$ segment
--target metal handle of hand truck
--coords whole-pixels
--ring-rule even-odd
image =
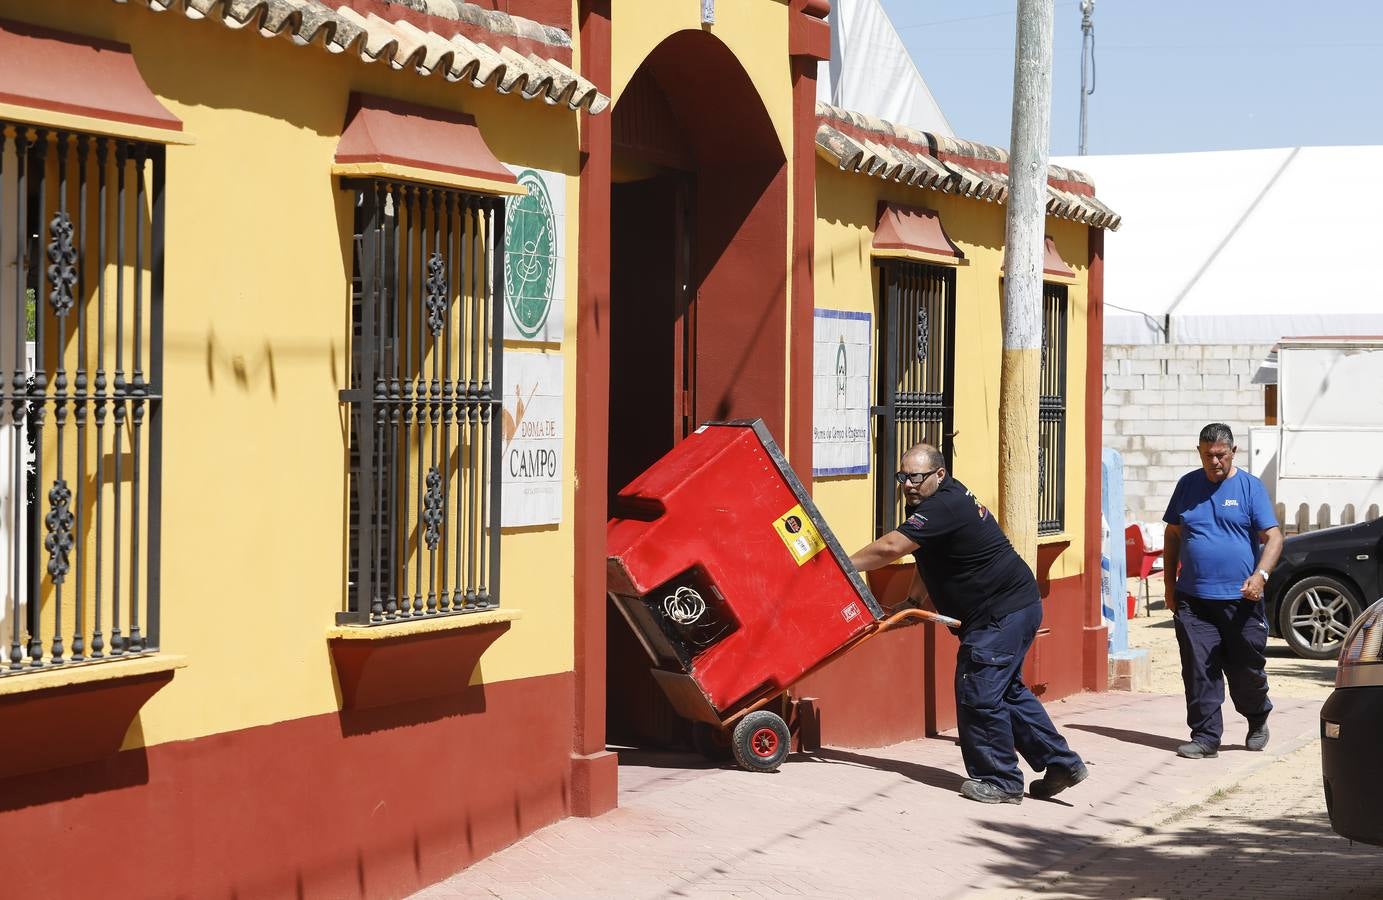
[[[882,621],[878,630],[882,631],[887,630],[907,624],[909,620],[916,619],[935,622],[950,628],[959,628],[962,624],[960,620],[928,610],[919,608],[907,608],[892,614]]]

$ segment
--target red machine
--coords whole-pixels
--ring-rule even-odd
[[[913,617],[956,622],[913,607],[887,619],[760,420],[704,424],[618,494],[607,530],[608,591],[653,661],[653,675],[681,715],[724,732],[733,724],[730,747],[742,768],[765,771],[776,770],[788,752],[790,735],[783,717],[762,708],[796,681],[874,633]]]

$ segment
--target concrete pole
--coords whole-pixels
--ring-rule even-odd
[[[999,451],[999,519],[1018,553],[1036,570],[1038,407],[1040,380],[1042,280],[1052,73],[1053,0],[1018,0],[1017,30],[1004,261],[1003,348],[1001,375]]]

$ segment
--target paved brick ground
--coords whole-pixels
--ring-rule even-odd
[[[1253,900],[1266,897],[1317,898],[1324,897],[1383,898],[1383,849],[1348,842],[1332,832],[1322,802],[1319,742],[1313,740],[1291,753],[1271,761],[1231,788],[1216,792],[1196,805],[1163,811],[1088,848],[1078,857],[1022,886],[986,894],[996,898],[1200,898],[1208,897]]]
[[[1173,754],[1184,733],[1184,707],[1178,695],[1086,694],[1050,705],[1055,720],[1091,766],[1091,779],[1048,803],[1029,798],[1020,806],[984,806],[957,796],[963,770],[954,742],[942,737],[873,750],[827,750],[816,756],[795,756],[774,776],[703,765],[693,757],[631,753],[622,756],[620,809],[600,818],[560,822],[415,896],[422,898],[471,897],[940,897],[980,895],[1023,896],[1040,888],[1075,897],[1134,896],[1205,896],[1302,897],[1344,895],[1352,887],[1383,897],[1383,876],[1369,862],[1383,859],[1371,848],[1353,848],[1324,828],[1316,739],[1320,699],[1281,698],[1272,719],[1273,742],[1264,754],[1242,750],[1243,721],[1227,709],[1227,742],[1215,760],[1186,761]],[[1273,808],[1234,804],[1235,785],[1269,777],[1286,779]],[[1363,867],[1353,876],[1332,879],[1333,867],[1302,864],[1317,857]],[[1196,873],[1218,879],[1209,888]]]

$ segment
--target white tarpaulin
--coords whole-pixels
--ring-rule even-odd
[[[814,322],[813,445],[813,476],[868,473],[869,469],[870,435],[870,404],[871,318],[870,313],[816,309]]]
[[[945,136],[955,135],[887,15],[876,0],[833,0],[828,18],[831,29],[831,60],[820,63],[818,78],[818,101],[875,116],[890,122]]]
[[[1105,344],[1270,344],[1288,336],[1383,335],[1383,285],[1368,269],[1378,250],[1377,212],[1383,201],[1383,146],[1294,148],[1144,155],[1061,157],[1050,162],[1090,174],[1100,198],[1124,216],[1119,232],[1105,232]]]
[[[564,373],[562,354],[512,350],[504,353],[502,496],[501,524],[506,527],[556,524],[562,519],[562,451],[564,423],[563,392]]]

